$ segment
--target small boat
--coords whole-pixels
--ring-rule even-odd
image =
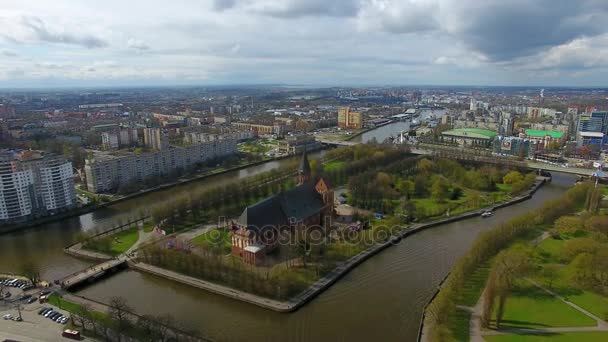
[[[486,218],[490,217],[494,214],[493,213],[492,211],[486,211],[482,213],[481,216],[481,217]]]

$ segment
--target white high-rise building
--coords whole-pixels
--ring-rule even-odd
[[[15,222],[24,221],[33,217],[49,215],[75,207],[77,203],[75,193],[72,168],[72,164],[59,155],[49,154],[39,151],[1,151],[0,156],[0,222]]]

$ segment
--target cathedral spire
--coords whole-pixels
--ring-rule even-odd
[[[298,170],[298,184],[302,184],[309,180],[311,177],[311,169],[310,164],[307,157],[306,145],[305,144],[305,149],[302,155],[302,156]]]

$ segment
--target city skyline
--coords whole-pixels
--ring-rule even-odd
[[[601,24],[608,16],[608,4],[593,0],[566,2],[520,0],[512,2],[431,0],[427,1],[349,0],[328,2],[315,0],[301,1],[244,0],[178,1],[170,4],[138,1],[127,2],[107,1],[102,4],[84,3],[66,0],[53,2],[27,0],[23,1],[4,1],[0,10],[0,23],[6,28],[0,35],[0,88],[203,85],[246,84],[293,84],[327,86],[368,85],[572,86],[589,87],[603,86],[608,75],[608,30]]]

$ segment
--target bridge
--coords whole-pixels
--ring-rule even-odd
[[[84,284],[88,282],[92,282],[108,274],[116,271],[121,268],[126,267],[128,259],[125,257],[119,257],[119,258],[106,261],[69,275],[58,281],[62,288],[67,290]]]
[[[513,158],[494,155],[490,152],[486,150],[474,149],[467,149],[445,146],[437,146],[426,144],[422,144],[411,148],[411,152],[415,154],[435,156],[441,158],[456,159],[466,161],[470,161],[524,168],[554,172],[571,174],[590,177],[596,170],[583,168],[567,167],[529,160],[518,160]]]
[[[324,138],[317,138],[316,141],[322,144],[336,146],[352,146],[362,143],[360,142],[356,142],[344,140],[335,140]]]

